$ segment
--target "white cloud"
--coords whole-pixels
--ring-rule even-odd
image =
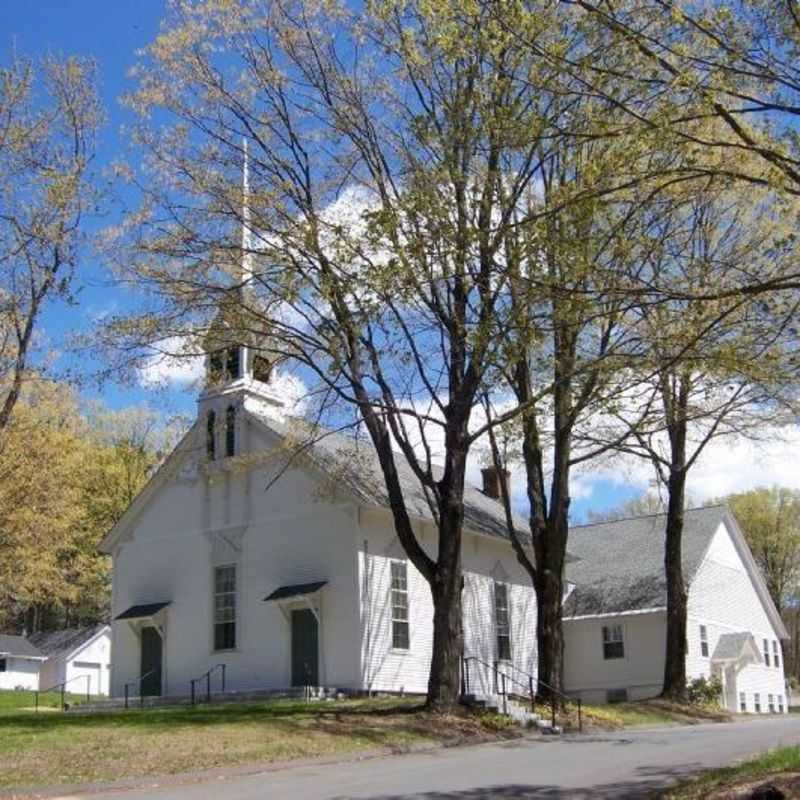
[[[139,384],[145,388],[152,389],[168,387],[186,389],[199,385],[204,375],[204,353],[194,345],[189,337],[173,336],[151,347],[152,354],[147,357],[143,365],[138,371]]]
[[[743,437],[724,437],[711,441],[687,475],[687,499],[694,504],[761,486],[779,485],[800,490],[800,471],[793,467],[800,452],[800,428],[792,427],[787,429],[765,428],[761,433],[758,441]],[[599,507],[605,507],[601,493],[604,485],[610,483],[641,493],[653,488],[654,472],[648,461],[630,456],[618,456],[613,459],[591,463],[575,474],[572,488],[576,499],[596,498]]]

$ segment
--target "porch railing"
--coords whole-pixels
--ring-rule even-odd
[[[142,691],[142,684],[144,680],[160,672],[160,669],[155,668],[141,675],[132,681],[128,682],[124,685],[124,708],[129,709],[130,692],[130,688],[134,686],[138,686],[138,695],[140,708],[142,708],[144,704],[144,697]]]
[[[500,662],[496,660],[492,664],[474,656],[465,656],[462,660],[462,694],[472,694],[471,679],[471,667],[479,664],[493,672],[494,693],[502,697],[503,705],[503,712],[507,714],[507,705],[509,697],[525,697],[530,703],[531,712],[535,714],[540,687],[545,689],[546,703],[549,699],[551,722],[552,727],[556,726],[557,706],[573,701],[567,695],[527,672],[515,666],[511,668],[523,676],[525,680],[521,680],[502,668]],[[582,706],[581,699],[577,698],[578,729],[582,732]],[[522,688],[523,692],[514,692],[514,687]]]
[[[190,697],[191,705],[195,705],[197,701],[197,686],[205,680],[206,686],[205,685],[206,702],[210,703],[212,699],[211,686],[211,677],[215,672],[219,671],[221,675],[221,691],[224,693],[226,689],[226,665],[221,663],[212,667],[204,674],[197,678],[191,679],[190,684]]]
[[[87,704],[90,700],[91,676],[87,674],[85,675],[79,675],[55,685],[47,689],[35,691],[35,711],[38,712],[39,708],[39,700],[40,694],[46,694],[58,691],[60,692],[60,704],[62,711],[66,709],[67,705],[66,700],[66,686],[76,681],[86,679],[86,688],[85,695]]]

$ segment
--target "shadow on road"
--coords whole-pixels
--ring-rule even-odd
[[[628,781],[569,788],[552,785],[510,784],[487,786],[473,789],[402,794],[374,795],[369,800],[566,800],[621,800],[650,800],[671,783],[691,776],[701,770],[701,764],[688,764],[669,768],[653,766],[642,766],[636,770],[636,777]],[[343,796],[333,800],[348,800]]]

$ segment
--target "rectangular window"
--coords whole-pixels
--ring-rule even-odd
[[[7,670],[7,661],[5,658],[1,658],[0,661],[0,672],[6,672]]]
[[[228,650],[236,648],[237,575],[235,565],[227,565],[214,568],[214,650]]]
[[[747,710],[746,699],[746,692],[740,692],[739,697],[739,702],[740,712],[744,714]]]
[[[778,712],[782,714],[784,711],[783,701],[783,697],[782,695],[778,695]]]
[[[772,694],[768,694],[768,707],[769,713],[775,713],[775,710],[774,697]]]
[[[709,655],[709,650],[707,634],[707,629],[705,625],[700,625],[700,644],[701,656],[707,658]]]
[[[624,650],[623,629],[622,625],[612,625],[610,626],[603,626],[602,630],[603,638],[603,654],[605,660],[618,659],[624,658]]]
[[[509,619],[508,596],[508,585],[500,583],[494,583],[495,619],[497,643],[497,656],[498,660],[511,660],[510,628]]]
[[[763,655],[766,666],[770,666],[770,658],[769,643],[767,639],[763,639]]]
[[[776,668],[780,667],[779,649],[779,645],[777,640],[773,640],[772,645],[773,643],[773,663]]]
[[[392,649],[408,650],[410,638],[409,633],[407,565],[405,561],[391,561],[391,593],[392,615]]]
[[[760,713],[761,709],[760,700],[760,694],[758,693],[754,693],[754,709],[756,713]]]

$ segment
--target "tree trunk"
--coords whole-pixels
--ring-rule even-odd
[[[460,675],[461,658],[463,653],[463,636],[461,582],[461,570],[440,568],[431,587],[434,608],[433,625],[433,650],[429,677],[427,702],[429,707],[439,710],[447,710],[458,704],[461,690]]]
[[[554,695],[562,690],[563,636],[562,631],[562,589],[560,576],[553,569],[544,564],[537,572],[536,586],[537,604],[537,673],[540,684],[538,693],[546,697]]]
[[[683,702],[687,700],[686,658],[687,654],[687,597],[682,568],[682,536],[684,524],[684,501],[686,474],[684,468],[672,469],[669,478],[669,497],[666,528],[665,557],[665,568],[667,592],[666,658],[662,693],[663,697]]]

